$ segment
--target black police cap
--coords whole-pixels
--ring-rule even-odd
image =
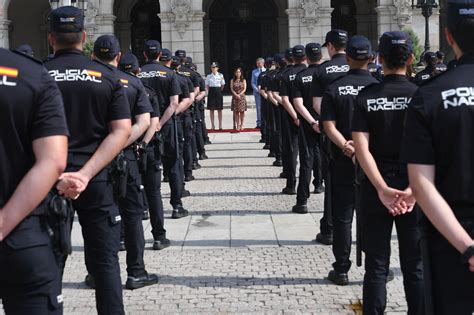
[[[94,46],[94,55],[101,59],[110,60],[114,58],[118,55],[120,51],[120,47],[118,39],[112,35],[102,35],[95,41]]]
[[[186,56],[186,51],[184,50],[178,50],[175,52],[175,56],[181,59],[181,58],[185,58]]]
[[[272,57],[267,57],[265,60],[265,64],[268,65],[270,65],[274,63],[275,61],[276,60]]]
[[[306,55],[305,51],[305,47],[301,45],[297,45],[292,48],[292,53],[293,57],[305,57]]]
[[[424,53],[423,58],[423,59],[427,65],[435,65],[437,62],[437,58],[436,53],[429,51],[428,51]]]
[[[448,0],[446,14],[448,27],[458,25],[463,23],[467,20],[474,20],[474,0]],[[472,34],[468,35],[472,37]]]
[[[187,64],[188,65],[193,63],[193,61],[192,57],[188,57],[190,56],[186,57],[185,64]]]
[[[147,40],[145,43],[145,52],[149,54],[152,53],[160,53],[161,51],[161,45],[159,41],[155,40]]]
[[[402,48],[405,54],[411,54],[413,50],[413,45],[412,41],[410,37],[406,32],[398,31],[394,31],[392,32],[387,32],[382,35],[380,39],[379,46],[379,53],[382,55],[389,55],[393,49],[397,47]]]
[[[213,68],[219,68],[219,66],[218,62],[212,62],[210,67]]]
[[[325,47],[330,43],[337,45],[346,45],[348,40],[348,35],[347,31],[338,29],[336,29],[329,31],[326,35],[325,40],[325,44],[324,42],[323,47]]]
[[[180,58],[177,56],[172,56],[171,59],[172,60],[171,65],[172,68],[177,68],[180,64]]]
[[[372,47],[370,41],[364,36],[359,35],[355,35],[348,41],[346,49],[346,52],[348,56],[355,60],[367,60],[371,57],[372,53]]]
[[[274,62],[278,63],[282,63],[285,59],[285,55],[282,53],[279,53],[275,54],[275,55],[273,59],[274,59]]]
[[[16,49],[17,52],[21,52],[22,53],[30,56],[34,56],[34,54],[33,50],[31,46],[27,44],[22,44],[24,45],[21,45],[17,48]]]
[[[172,60],[172,56],[173,58],[171,51],[168,49],[164,48],[162,51],[161,58],[160,56],[160,61],[168,61]]]
[[[285,50],[284,57],[287,59],[289,59],[293,57],[293,52],[292,48],[289,48]]]
[[[321,45],[317,43],[308,43],[305,48],[306,55],[309,57],[318,57],[321,53]]]
[[[51,32],[62,33],[78,33],[84,31],[84,15],[83,11],[73,6],[66,6],[53,10],[48,17],[49,23],[49,28]]]
[[[132,53],[127,53],[123,55],[122,55],[121,59],[119,63],[119,69],[126,72],[134,72],[138,70],[139,68],[139,62],[137,57]]]
[[[445,57],[445,53],[441,51],[437,51],[436,54],[437,58],[440,59],[444,58]]]

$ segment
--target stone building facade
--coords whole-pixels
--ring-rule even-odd
[[[185,49],[201,70],[207,68],[212,60],[221,63],[223,71],[229,73],[230,69],[239,65],[246,70],[250,69],[256,57],[269,55],[297,44],[305,44],[309,42],[323,42],[325,34],[330,28],[340,28],[348,30],[352,34],[358,33],[367,36],[375,45],[378,37],[384,32],[410,27],[424,40],[424,20],[419,10],[411,8],[411,0],[87,0],[86,20],[88,36],[92,40],[103,34],[116,34],[120,40],[123,50],[130,50],[139,55],[145,39],[159,39],[169,50]],[[24,43],[30,43],[39,57],[45,57],[50,51],[47,40],[47,17],[50,10],[49,0],[0,0],[0,46],[14,48]],[[432,50],[440,47],[440,24],[439,11],[435,10],[430,22]],[[59,0],[61,5],[66,5],[77,0]]]

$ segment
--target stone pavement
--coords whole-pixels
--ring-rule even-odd
[[[238,134],[211,134],[213,144],[206,147],[209,160],[201,161],[203,168],[195,172],[196,180],[186,184],[193,196],[183,199],[185,207],[191,211],[191,216],[178,220],[170,220],[169,187],[165,182],[163,188],[167,230],[173,246],[162,251],[152,251],[151,245],[152,240],[149,223],[144,222],[147,244],[145,254],[147,270],[160,276],[160,284],[133,291],[124,290],[124,301],[127,314],[188,314],[269,313],[360,314],[360,301],[362,294],[363,269],[355,266],[350,271],[350,285],[343,287],[332,285],[326,278],[333,261],[331,248],[311,242],[319,228],[319,220],[322,214],[322,195],[312,195],[308,205],[311,213],[303,215],[294,214],[290,211],[295,202],[295,196],[280,195],[280,191],[284,186],[284,180],[277,178],[281,170],[271,166],[272,159],[266,157],[267,151],[262,151],[258,133],[242,133]],[[74,250],[67,262],[64,278],[64,294],[65,314],[95,314],[94,292],[84,285],[85,270],[83,248],[80,226],[75,222],[73,236]],[[397,278],[388,285],[388,313],[407,313],[396,245],[393,249],[392,267]],[[125,254],[120,252],[123,284],[126,280]],[[250,111],[248,125],[253,127],[254,115]],[[226,123],[231,124],[226,113]]]

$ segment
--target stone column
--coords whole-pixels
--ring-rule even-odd
[[[9,27],[11,23],[12,22],[8,20],[7,15],[8,4],[9,2],[4,0],[0,0],[0,47],[3,48],[9,48]]]
[[[401,30],[405,28],[412,28],[419,37],[421,45],[424,45],[425,22],[424,18],[421,14],[421,9],[411,9],[411,0],[378,0],[378,5],[376,9],[378,16],[378,36],[380,37],[384,32]],[[432,17],[430,19],[430,36],[431,50],[436,51],[439,47],[440,38],[439,35],[439,10],[434,8]]]
[[[161,3],[161,12],[159,16],[161,20],[162,36],[162,46],[169,49],[173,52],[179,49],[186,50],[187,54],[193,58],[193,61],[202,72],[204,69],[204,31],[203,18],[205,14],[202,10],[202,1],[178,0],[171,0],[168,7],[167,3]]]
[[[8,49],[9,47],[9,28],[11,21],[3,19],[0,18],[0,47]]]
[[[330,5],[330,0],[289,0],[289,9],[287,10],[289,25],[289,43],[291,47],[297,44],[306,44],[310,42],[317,42],[322,44],[325,38],[325,34],[331,29],[331,14],[333,10]]]

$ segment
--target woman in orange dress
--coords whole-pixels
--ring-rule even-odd
[[[239,66],[234,72],[234,75],[231,81],[230,88],[231,88],[232,98],[231,109],[234,114],[234,118],[235,130],[239,131],[243,130],[245,114],[245,112],[247,109],[247,103],[245,94],[247,89],[247,84],[242,72],[242,70]]]

